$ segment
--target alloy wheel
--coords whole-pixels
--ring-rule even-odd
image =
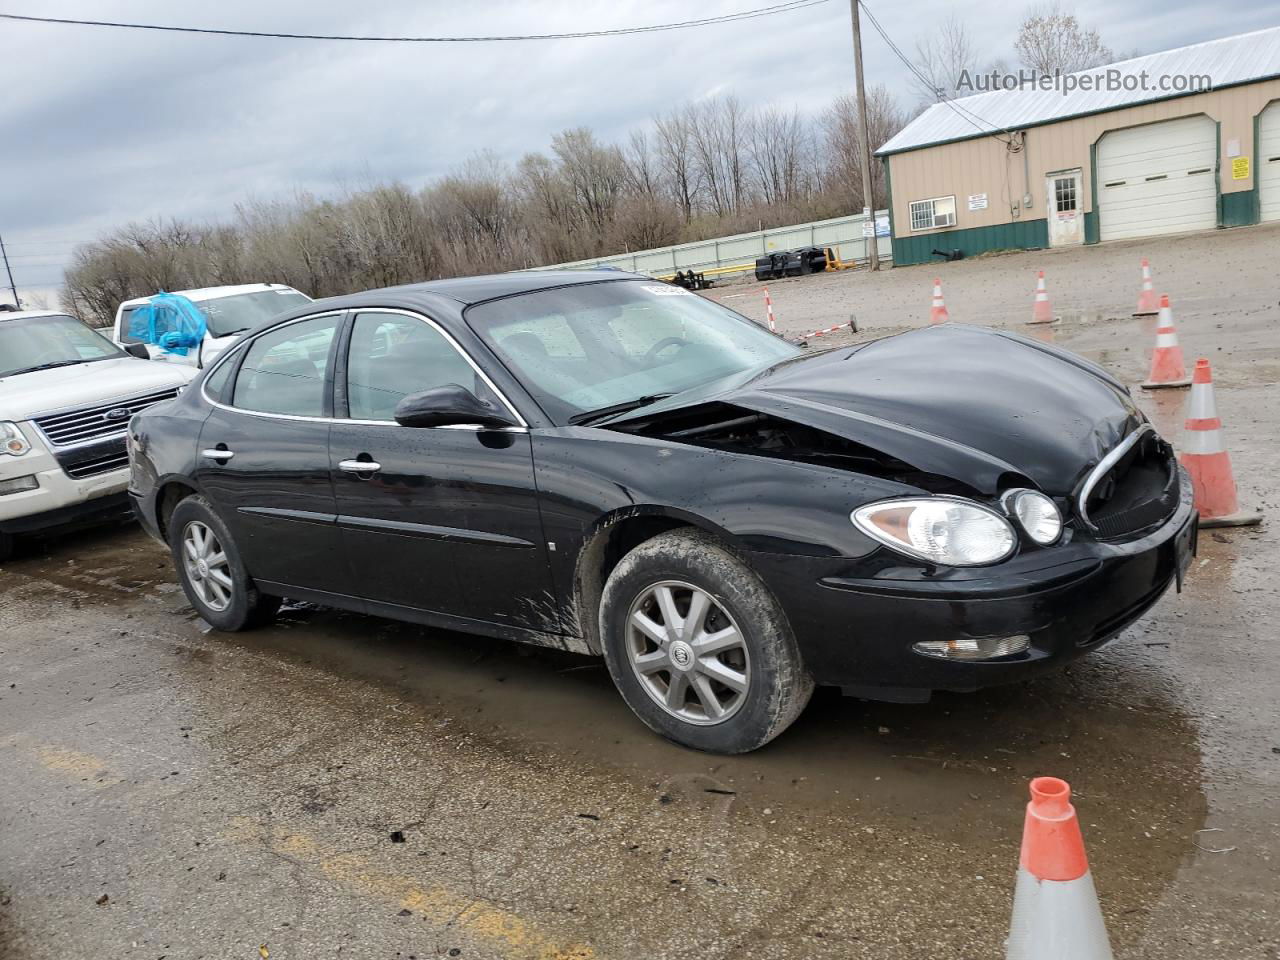
[[[750,658],[743,634],[723,606],[701,588],[679,581],[663,581],[644,589],[632,604],[627,621],[627,653],[633,672],[647,694],[668,713],[684,721],[699,725],[711,725],[727,721],[742,707],[750,687]]]
[[[226,554],[213,531],[206,524],[193,520],[187,524],[183,532],[183,559],[186,575],[194,591],[201,601],[212,610],[218,612],[224,611],[231,605],[234,594],[234,587]]]

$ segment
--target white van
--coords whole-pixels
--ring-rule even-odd
[[[284,311],[311,301],[310,297],[287,285],[270,283],[256,283],[188,290],[168,291],[193,302],[206,317],[207,329],[202,347],[182,355],[167,352],[159,347],[148,344],[146,349],[154,360],[203,367],[234,342],[243,332]],[[129,334],[130,318],[134,310],[148,302],[148,296],[125,301],[117,310],[112,339],[121,346],[142,342]]]
[[[130,417],[151,406],[174,398],[196,372],[194,367],[141,360],[141,344],[123,349],[70,316],[51,311],[0,312],[0,562],[10,554],[16,536],[131,514],[126,491],[130,473],[125,437]]]

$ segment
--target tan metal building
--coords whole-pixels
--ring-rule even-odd
[[[930,261],[935,250],[972,254],[999,249],[1052,247],[1237,226],[1280,219],[1280,27],[1172,50],[1057,79],[1058,89],[1047,79],[1013,89],[1000,89],[931,106],[876,152],[885,164],[889,190],[895,266]]]

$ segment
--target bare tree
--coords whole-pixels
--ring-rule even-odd
[[[611,220],[626,178],[626,166],[620,150],[616,147],[599,144],[591,130],[585,127],[565,131],[554,136],[552,142],[553,150],[560,162],[563,174],[570,186],[582,221],[591,227],[597,235],[602,236]]]
[[[746,117],[740,101],[732,95],[706,102],[695,110],[691,139],[695,161],[710,209],[719,217],[737,214],[745,199],[746,185],[745,175],[746,169],[742,146]]]
[[[862,156],[858,104],[855,96],[847,94],[835,98],[822,116],[821,120],[825,141],[824,153],[827,159],[825,174],[827,191],[849,197],[849,207],[858,210],[869,205],[863,196],[861,173]],[[867,89],[867,116],[872,153],[904,126],[904,116],[886,87],[881,84]],[[888,203],[883,164],[872,158],[872,189],[877,210]]]
[[[693,151],[693,131],[697,123],[695,107],[686,105],[670,116],[654,119],[659,168],[670,196],[678,204],[683,219],[686,223],[692,218],[695,200],[700,187]]]
[[[806,195],[814,170],[814,160],[809,128],[795,108],[789,114],[773,106],[750,118],[747,124],[747,153],[762,202],[767,205],[793,205]]]
[[[1054,0],[1049,3],[1030,8],[1021,23],[1015,45],[1017,56],[1024,67],[1044,75],[1060,72],[1064,74],[1086,70],[1114,62],[1115,54],[1102,42],[1098,29],[1082,27],[1074,14],[1065,10]]]
[[[972,92],[964,89],[961,78],[967,73],[972,76],[977,70],[977,53],[964,23],[957,14],[953,13],[937,24],[930,26],[926,39],[917,40],[914,64],[919,75],[910,75],[911,87],[923,103],[932,103],[967,95]]]

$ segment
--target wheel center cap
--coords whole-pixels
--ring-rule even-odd
[[[678,639],[670,644],[668,655],[674,667],[682,671],[688,671],[693,667],[695,660],[693,649],[689,644]]]
[[[196,568],[201,577],[207,577],[209,574],[209,567],[205,559],[202,558],[197,560],[196,564]]]

